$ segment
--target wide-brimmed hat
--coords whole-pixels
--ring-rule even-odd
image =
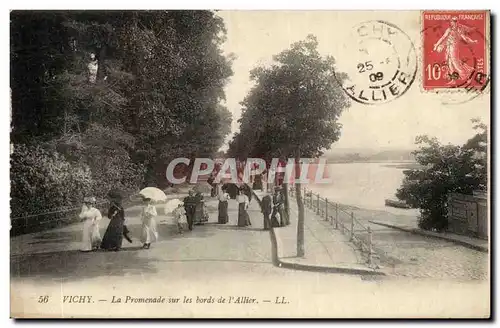
[[[123,198],[123,194],[121,190],[117,189],[113,189],[109,191],[107,195],[109,199],[116,201],[121,201]]]
[[[84,203],[96,203],[96,198],[91,196],[89,197],[84,197]]]

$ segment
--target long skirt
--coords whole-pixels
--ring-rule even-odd
[[[279,227],[280,225],[279,221],[278,220],[277,216],[280,216],[280,214],[277,206],[276,205],[273,209],[271,216],[271,223],[272,227]]]
[[[83,225],[82,242],[81,251],[90,251],[94,249],[99,247],[99,243],[101,242],[101,238],[99,230],[99,227],[97,223],[93,224],[92,219],[85,220]]]
[[[119,217],[115,217],[111,219],[104,235],[103,239],[101,243],[101,248],[107,250],[120,249],[122,246],[124,227],[124,220]]]
[[[272,213],[268,212],[264,212],[263,215],[264,223],[263,221],[264,230],[268,230],[269,228],[270,218],[270,214]]]
[[[203,202],[201,202],[197,204],[196,203],[196,207],[193,220],[194,222],[194,224],[202,224],[208,221],[208,214],[205,208],[205,203]]]
[[[226,224],[228,221],[228,202],[226,201],[219,201],[218,210],[218,223],[221,224]]]
[[[238,215],[238,226],[243,227],[247,227],[245,226],[251,225],[250,219],[246,209],[245,208],[245,203],[241,203],[239,204]]]
[[[156,226],[156,222],[154,218],[152,218],[143,223],[142,226],[141,243],[145,244],[149,244],[154,241],[158,241],[158,234]]]

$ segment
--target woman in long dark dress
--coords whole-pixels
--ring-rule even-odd
[[[119,251],[122,246],[125,219],[124,214],[124,210],[119,199],[110,200],[111,204],[108,213],[108,218],[111,220],[107,228],[101,243],[101,248],[106,250],[110,250]]]
[[[228,221],[228,201],[230,198],[229,194],[223,189],[219,188],[218,192],[218,196],[217,196],[219,201],[218,208],[218,223],[221,224],[226,224]]]
[[[245,227],[251,225],[251,222],[247,211],[249,203],[249,199],[247,195],[241,190],[240,189],[240,194],[238,195],[236,199],[238,203],[238,226],[241,227]]]

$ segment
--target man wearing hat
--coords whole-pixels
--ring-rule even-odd
[[[264,197],[262,198],[261,205],[261,212],[263,213],[264,225],[264,230],[269,230],[270,218],[273,208],[272,203],[272,199],[270,193],[266,192]]]

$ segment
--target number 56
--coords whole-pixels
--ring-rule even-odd
[[[50,298],[46,295],[44,296],[39,296],[38,303],[48,303],[49,299]]]

